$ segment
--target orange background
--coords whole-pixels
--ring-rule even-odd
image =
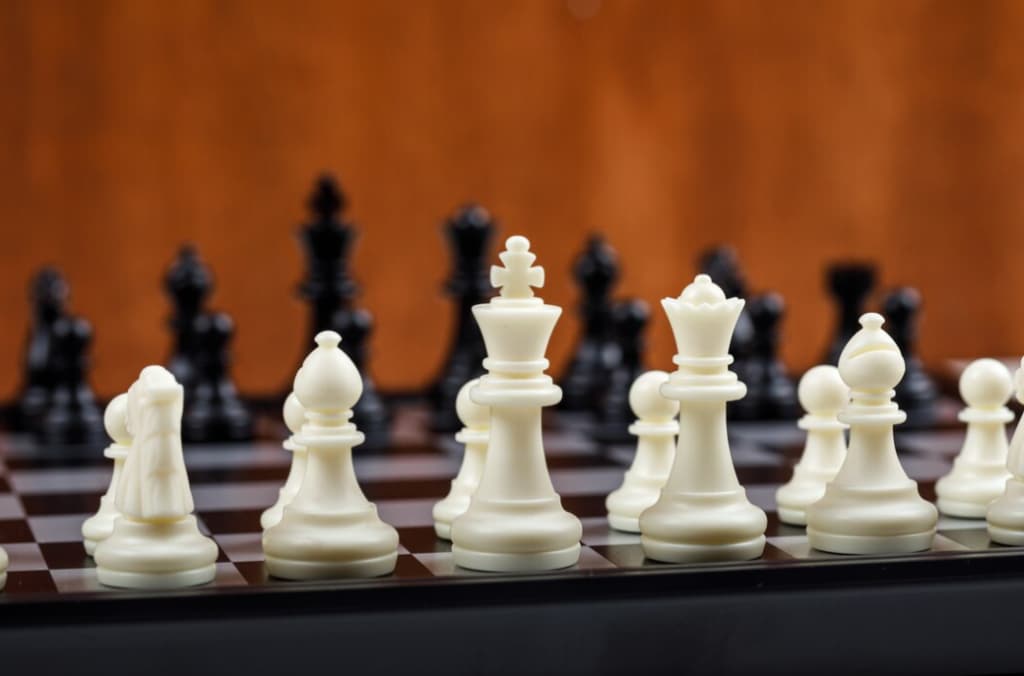
[[[921,353],[935,367],[944,357],[1019,354],[1024,348],[1024,265],[1019,264],[1024,237],[1024,3],[963,1],[703,2],[598,0],[307,2],[2,0],[0,9],[0,393],[16,391],[28,314],[26,287],[32,271],[47,261],[61,266],[73,286],[71,307],[96,326],[94,385],[105,396],[121,390],[145,363],[164,360],[170,348],[161,278],[181,241],[194,240],[218,278],[213,303],[237,319],[235,377],[246,392],[272,392],[288,381],[304,348],[308,314],[293,292],[303,270],[296,230],[312,180],[322,168],[336,171],[352,200],[351,217],[361,225],[353,271],[365,290],[360,302],[377,317],[371,369],[386,390],[423,386],[439,366],[450,328],[450,307],[439,292],[449,264],[438,224],[465,199],[479,200],[501,220],[501,235],[526,234],[549,274],[544,298],[571,309],[576,297],[568,270],[588,231],[603,230],[620,253],[624,271],[618,294],[656,300],[676,293],[692,277],[697,251],[715,242],[737,246],[753,291],[776,289],[788,300],[783,356],[796,371],[814,364],[826,345],[835,318],[821,281],[824,264],[840,257],[878,260],[884,285],[916,284],[926,300]],[[667,367],[672,353],[667,323],[655,305],[649,365]],[[568,311],[551,341],[552,370],[561,371],[579,326]]]

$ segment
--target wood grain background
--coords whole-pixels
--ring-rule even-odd
[[[622,257],[621,293],[655,301],[678,292],[693,275],[695,254],[712,242],[737,246],[754,290],[776,289],[788,299],[784,357],[796,371],[814,364],[824,349],[834,318],[821,281],[824,263],[839,258],[877,259],[885,285],[917,284],[926,300],[921,352],[933,366],[943,358],[1024,352],[1021,251],[1024,240],[1024,3],[984,1],[683,2],[670,0],[452,0],[308,1],[0,0],[0,394],[15,392],[28,312],[26,285],[33,270],[47,261],[61,266],[73,284],[72,307],[96,326],[94,385],[105,396],[123,389],[145,363],[164,360],[169,348],[160,280],[179,243],[194,240],[217,275],[214,305],[233,314],[237,323],[236,376],[244,391],[266,393],[288,382],[305,345],[306,313],[293,293],[303,265],[295,233],[313,177],[323,169],[336,171],[352,199],[351,215],[363,229],[353,266],[377,321],[372,369],[384,389],[422,386],[437,369],[449,330],[449,307],[439,293],[448,263],[438,225],[461,201],[478,199],[502,221],[502,235],[527,234],[549,274],[544,298],[570,309],[576,297],[567,270],[589,231],[604,230]],[[672,351],[667,323],[655,306],[649,365],[667,367]],[[561,369],[579,327],[568,311],[551,342],[554,369]]]

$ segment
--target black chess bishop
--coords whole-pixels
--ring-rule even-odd
[[[876,269],[872,264],[856,262],[833,263],[826,268],[826,286],[837,307],[837,323],[834,335],[825,355],[825,363],[834,365],[838,363],[839,356],[851,337],[860,330],[859,318],[864,314],[866,302],[876,283]]]
[[[892,290],[883,300],[882,311],[887,320],[886,329],[896,343],[903,355],[906,366],[905,376],[895,387],[895,401],[907,415],[907,425],[913,427],[929,427],[937,421],[939,392],[935,383],[925,370],[917,352],[917,339],[919,319],[922,304],[920,292],[911,287],[902,287]]]
[[[616,303],[613,313],[613,333],[618,353],[615,366],[609,372],[598,413],[598,423],[595,429],[595,438],[606,443],[622,443],[631,441],[634,437],[628,432],[628,428],[635,421],[629,400],[629,392],[634,382],[644,371],[645,331],[650,319],[650,309],[646,302],[638,299],[629,299]]]
[[[101,443],[105,438],[102,416],[87,377],[89,362],[88,354],[93,335],[90,323],[79,317],[61,317],[53,324],[52,343],[53,369],[53,387],[49,404],[36,432],[39,439],[50,446],[60,446]]]
[[[234,332],[234,323],[226,313],[202,313],[194,320],[192,330],[195,342],[193,379],[190,397],[186,400],[183,421],[183,435],[189,442],[233,442],[250,440],[253,435],[252,417],[240,398],[230,375],[230,345]]]
[[[31,321],[24,355],[23,372],[23,382],[14,413],[13,422],[16,429],[30,430],[38,427],[49,405],[56,382],[54,339],[54,326],[67,315],[66,306],[69,294],[69,287],[63,275],[54,267],[44,267],[34,276],[30,285]]]
[[[779,294],[770,292],[755,296],[746,307],[753,331],[749,354],[739,375],[747,387],[747,396],[732,403],[730,413],[736,420],[760,420],[795,419],[799,413],[795,385],[779,355],[780,327],[784,312],[784,302]]]
[[[198,372],[196,361],[198,356],[195,330],[196,320],[206,311],[205,304],[213,289],[213,278],[209,269],[200,259],[197,251],[193,245],[184,245],[164,278],[164,288],[172,300],[173,310],[168,322],[173,335],[172,351],[167,367],[185,389],[186,401],[190,399]]]

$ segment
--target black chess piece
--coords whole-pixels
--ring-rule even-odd
[[[737,253],[731,246],[716,246],[703,252],[698,260],[698,271],[707,275],[722,289],[727,298],[735,297],[747,299],[748,291],[745,276],[740,268]],[[734,360],[732,368],[742,380],[746,364],[753,348],[754,330],[749,314],[749,308],[745,306],[741,312],[730,340],[729,352]]]
[[[453,299],[456,310],[455,329],[441,373],[430,390],[433,411],[431,427],[438,432],[455,432],[462,426],[454,409],[458,391],[468,381],[482,373],[482,361],[487,354],[479,327],[472,313],[472,307],[487,300],[491,293],[485,260],[485,256],[496,228],[495,222],[485,208],[475,204],[467,204],[445,222],[444,231],[452,256],[452,272],[445,285],[445,292]]]
[[[632,437],[627,430],[634,421],[634,416],[629,403],[629,392],[633,383],[644,371],[645,331],[649,321],[650,311],[646,302],[638,299],[630,299],[616,303],[612,318],[616,345],[619,355],[616,366],[610,371],[598,415],[599,420],[595,432],[595,438],[606,443],[618,443],[630,441]]]
[[[48,445],[58,446],[101,443],[105,437],[102,416],[87,377],[89,363],[88,351],[92,341],[92,328],[86,320],[78,317],[61,317],[53,324],[52,343],[54,386],[49,405],[36,432],[38,438]]]
[[[390,437],[389,429],[390,421],[389,411],[383,401],[367,368],[368,356],[368,341],[373,329],[372,315],[362,308],[349,311],[339,312],[335,319],[334,328],[342,337],[342,345],[361,375],[363,383],[363,392],[353,407],[353,421],[357,428],[364,433],[366,439],[363,446],[368,449],[380,449],[387,445]]]
[[[34,276],[30,285],[30,300],[32,308],[32,318],[24,358],[24,380],[12,421],[16,429],[28,430],[38,426],[50,402],[56,379],[53,345],[54,325],[66,315],[66,304],[69,294],[68,284],[59,271],[51,267],[44,267]]]
[[[186,400],[186,408],[183,420],[183,436],[189,442],[230,442],[251,440],[253,433],[253,425],[251,415],[239,397],[230,375],[230,345],[234,332],[234,323],[226,313],[202,313],[194,320],[192,329],[195,341],[192,397]]]
[[[905,375],[895,389],[895,401],[907,415],[907,425],[911,427],[925,427],[933,425],[937,421],[939,392],[937,386],[925,370],[916,353],[918,322],[922,302],[919,292],[911,287],[901,287],[890,292],[883,301],[883,313],[888,321],[887,330],[903,354],[906,366]]]
[[[194,330],[196,319],[205,312],[205,303],[213,288],[213,279],[209,270],[199,258],[197,250],[192,245],[185,245],[180,250],[176,259],[165,276],[164,286],[172,301],[173,311],[168,323],[174,337],[172,352],[167,368],[184,388],[187,402],[191,397],[198,371],[196,363],[196,339]]]
[[[617,353],[612,328],[612,310],[611,291],[619,276],[619,267],[616,254],[600,235],[593,235],[574,263],[573,274],[581,290],[582,294],[578,312],[582,320],[582,333],[567,369],[560,383],[563,390],[561,408],[571,411],[596,411],[600,403],[600,399],[608,373],[616,366]]]
[[[833,339],[826,354],[825,363],[834,365],[838,364],[839,356],[850,338],[860,329],[859,320],[865,309],[866,300],[876,284],[876,270],[873,265],[865,263],[850,262],[830,264],[826,271],[826,280],[827,286],[838,307],[838,323]]]
[[[748,310],[753,330],[753,339],[748,360],[745,365],[743,381],[747,387],[747,395],[734,403],[731,413],[737,420],[760,420],[795,419],[799,412],[795,386],[779,356],[780,326],[784,313],[784,303],[780,294],[768,292],[754,297],[748,304]]]

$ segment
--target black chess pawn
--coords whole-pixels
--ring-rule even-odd
[[[362,377],[363,391],[353,408],[353,422],[366,438],[362,448],[369,450],[378,450],[387,446],[390,439],[390,414],[376,387],[367,367],[368,357],[368,341],[373,329],[372,315],[363,309],[338,313],[333,329],[343,338],[340,346],[352,360]]]
[[[567,369],[560,383],[563,390],[561,408],[571,411],[594,411],[598,408],[608,373],[615,367],[617,354],[612,328],[612,310],[611,291],[619,276],[619,266],[616,254],[600,235],[593,235],[574,263],[573,273],[582,293],[579,311],[582,322],[582,333]]]
[[[433,413],[431,418],[433,429],[438,432],[455,432],[461,427],[455,408],[455,400],[460,389],[468,381],[482,373],[482,361],[487,355],[479,327],[472,313],[472,307],[487,300],[491,293],[485,260],[486,253],[496,228],[494,221],[485,208],[475,204],[467,204],[445,222],[444,231],[452,256],[452,272],[445,285],[445,291],[453,300],[456,311],[453,336],[441,373],[430,390]]]
[[[745,276],[740,267],[736,251],[730,246],[717,246],[704,251],[698,259],[698,271],[707,275],[721,288],[727,297],[747,298],[748,292]],[[745,363],[749,359],[754,339],[754,330],[749,314],[749,308],[745,306],[741,312],[730,340],[729,354],[734,358],[733,370],[740,374],[745,368]]]
[[[50,403],[37,431],[37,435],[45,444],[58,446],[101,443],[105,437],[102,416],[87,378],[89,361],[88,351],[92,341],[92,328],[86,320],[76,317],[61,317],[53,325],[52,346],[54,361],[55,381]]]
[[[937,422],[939,393],[937,386],[925,370],[916,353],[918,322],[921,306],[921,296],[915,288],[903,287],[894,290],[884,298],[882,309],[888,323],[886,329],[903,354],[906,366],[905,375],[895,388],[895,401],[907,415],[907,425],[914,427],[927,427]]]
[[[53,343],[54,325],[66,315],[66,304],[70,289],[59,271],[51,267],[45,267],[35,275],[30,285],[30,300],[32,308],[32,318],[24,358],[24,380],[12,421],[17,429],[27,430],[37,426],[49,405],[56,379]]]
[[[213,288],[213,280],[209,269],[202,263],[195,248],[186,244],[180,250],[176,259],[165,276],[164,286],[172,301],[173,311],[168,323],[174,337],[172,353],[168,363],[168,368],[185,390],[186,400],[191,397],[197,376],[195,324],[198,317],[205,312],[205,303]]]
[[[186,408],[183,421],[183,436],[190,442],[228,442],[249,440],[253,437],[252,419],[246,407],[240,399],[230,375],[230,345],[234,330],[233,320],[225,313],[203,313],[195,319],[193,329],[195,336],[195,362],[196,370],[191,397],[185,401]]]
[[[618,302],[613,312],[614,335],[619,356],[616,366],[610,371],[598,415],[599,420],[595,432],[595,438],[607,443],[627,442],[634,438],[627,432],[635,417],[630,407],[629,393],[633,383],[644,371],[645,330],[649,322],[650,312],[648,304],[638,298]]]
[[[737,420],[764,420],[793,419],[799,414],[795,386],[779,356],[780,326],[784,313],[784,303],[782,297],[775,293],[766,293],[757,296],[748,303],[748,310],[753,330],[753,339],[749,356],[740,377],[747,387],[747,393],[745,397],[733,403],[731,413]]]
[[[852,336],[860,330],[859,319],[864,312],[867,299],[876,284],[876,270],[872,264],[852,262],[829,265],[826,271],[826,282],[828,290],[835,300],[838,310],[838,319],[835,334],[826,354],[825,363],[836,365],[843,349]]]

